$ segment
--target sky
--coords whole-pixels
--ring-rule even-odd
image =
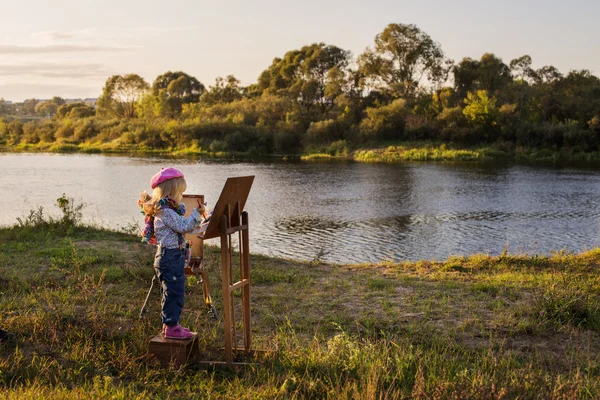
[[[600,76],[600,0],[502,0],[457,0],[449,1],[417,0],[344,0],[254,0],[250,1],[206,0],[52,0],[5,1],[0,16],[0,98],[16,101],[32,98],[43,99],[58,96],[66,98],[98,97],[107,78],[115,74],[138,73],[150,83],[159,75],[167,71],[183,71],[196,77],[207,86],[213,85],[216,77],[233,74],[245,85],[253,83],[274,58],[311,43],[322,42],[350,50],[355,58],[373,43],[375,36],[391,23],[415,24],[440,44],[446,55],[458,62],[464,57],[479,58],[486,52],[494,53],[507,63],[527,53],[532,57],[534,69],[551,64],[564,73],[574,69],[587,69]]]

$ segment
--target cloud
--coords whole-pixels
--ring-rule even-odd
[[[93,98],[101,94],[102,88],[101,84],[93,86],[66,85],[23,82],[14,82],[7,84],[0,84],[0,97],[6,100],[19,101],[30,98],[45,99],[49,99],[55,96],[60,96],[64,98]]]
[[[102,64],[94,63],[75,64],[71,63],[53,63],[33,62],[24,64],[0,64],[0,76],[31,76],[53,78],[67,78],[71,79],[84,78],[106,78],[111,74],[105,70]]]
[[[67,53],[90,52],[117,52],[130,50],[132,48],[126,47],[121,47],[113,46],[70,44],[65,44],[61,45],[45,45],[33,46],[11,45],[0,45],[0,55],[31,54]]]
[[[51,41],[71,39],[74,37],[74,34],[69,32],[49,31],[42,31],[38,32],[32,33],[32,37],[46,40]]]
[[[139,27],[123,28],[127,31],[137,32],[160,33],[172,32],[187,31],[192,31],[200,28],[197,26],[183,26],[171,27],[149,26]]]

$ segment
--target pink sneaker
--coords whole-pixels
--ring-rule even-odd
[[[167,327],[164,334],[165,338],[170,339],[188,339],[193,337],[193,334],[191,333],[180,325],[178,325],[171,327]]]
[[[168,327],[166,324],[163,324],[162,327],[162,333],[164,337],[166,332],[166,331]],[[187,328],[183,327],[180,325],[177,326],[181,326],[182,329],[187,332],[189,332],[191,331]]]

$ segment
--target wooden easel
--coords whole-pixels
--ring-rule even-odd
[[[243,352],[250,356],[251,350],[251,326],[250,293],[249,233],[248,213],[243,210],[255,176],[228,178],[214,209],[211,220],[203,236],[204,240],[220,236],[221,248],[221,261],[223,301],[225,365],[232,366],[247,364],[242,362],[234,362],[234,355]],[[239,348],[237,338],[234,293],[237,289],[242,291],[242,331],[243,346]],[[238,234],[240,269],[240,280],[233,283],[233,254],[234,246],[231,235]],[[207,362],[212,365],[218,365],[223,363],[217,362]]]

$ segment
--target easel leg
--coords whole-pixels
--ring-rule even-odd
[[[230,275],[228,269],[229,263],[228,234],[227,236],[228,222],[226,216],[222,216],[220,221],[221,229],[221,253],[222,275],[223,304],[224,322],[224,333],[225,357],[227,363],[233,363],[231,330],[231,307],[230,300],[231,300],[229,288],[231,284],[230,279]]]
[[[241,232],[240,248],[242,265],[242,279],[246,279],[250,280],[249,244],[249,237],[248,214],[247,212],[242,212],[242,224],[247,226],[247,228]],[[242,287],[242,295],[243,309],[242,313],[244,329],[244,341],[245,351],[249,352],[251,348],[250,299],[250,284],[249,284]]]

